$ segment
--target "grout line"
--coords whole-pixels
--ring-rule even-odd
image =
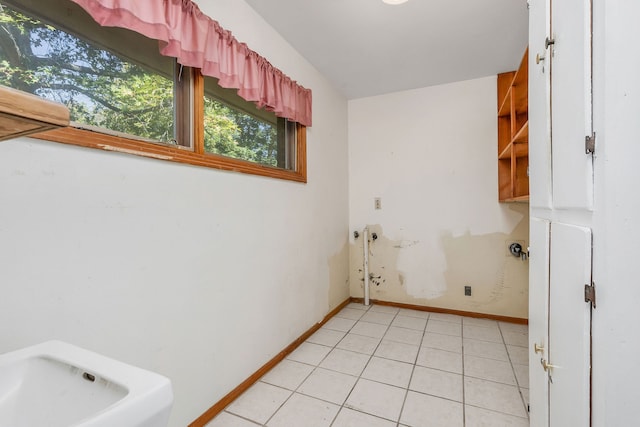
[[[278,413],[281,408],[287,403],[296,392],[294,391],[289,390],[287,391],[291,391],[291,393],[280,406],[279,404],[278,408],[271,414],[263,425],[264,426],[274,417],[276,413]]]
[[[367,379],[362,377],[362,375],[365,371],[375,354],[383,340],[391,325],[391,324],[398,314],[399,309],[395,314],[391,320],[380,340],[371,354],[367,362],[364,367],[360,373],[356,382],[344,401],[340,410],[342,409],[351,395],[355,387],[361,379]],[[371,307],[374,307],[372,303],[367,311],[370,312]],[[398,420],[400,416],[399,414]],[[372,322],[367,322],[370,323]],[[374,414],[369,414],[372,415]]]
[[[356,381],[341,406],[338,412],[339,414],[345,406],[345,405],[359,381],[363,379],[370,381],[374,381],[362,377],[362,375],[365,371],[375,354],[382,342],[391,325],[397,316],[400,311],[399,309],[394,315],[390,322],[387,326],[384,333],[380,338],[378,343],[370,355],[368,360],[364,367],[358,376]],[[372,303],[366,311],[366,312],[370,312],[371,307],[373,307]],[[368,323],[374,323],[372,322],[367,322],[363,320],[357,320],[356,324],[361,321]],[[335,417],[331,424],[332,426],[335,421]],[[399,414],[397,423],[399,422],[400,414]],[[347,408],[349,409],[356,410],[355,408]],[[374,416],[376,415],[366,413],[369,415]],[[369,338],[375,338],[374,336]],[[360,319],[365,316],[363,315]],[[354,333],[354,335],[359,335],[357,334]],[[386,418],[378,417],[384,419]]]
[[[461,352],[462,374],[462,423],[463,427],[466,426],[466,400],[465,379],[466,375],[465,374],[465,357],[464,334],[464,320],[462,320],[461,325],[461,342],[462,348]]]
[[[329,352],[315,365],[306,364],[309,366],[313,366],[313,368],[310,372],[300,383],[291,394],[271,415],[264,425],[265,426],[286,403],[290,400],[293,395],[297,393],[303,396],[330,403],[339,407],[331,423],[335,422],[335,420],[344,406],[344,404],[353,390],[353,389],[357,383],[357,379],[342,405],[340,405],[312,396],[307,395],[303,393],[298,393],[299,389],[310,376],[319,369],[324,369],[319,366],[337,346],[349,333],[351,329],[361,320],[357,319],[354,323],[347,331],[336,331],[339,332],[344,332],[344,336],[332,346],[324,346],[330,348]],[[350,375],[341,372],[330,370],[331,371],[346,375]],[[370,310],[366,309],[361,317]],[[350,321],[355,319],[346,319]],[[303,362],[295,361],[299,363],[305,363]],[[323,344],[315,344],[319,346]],[[332,329],[326,328],[330,330]]]
[[[422,336],[420,342],[418,346],[418,350],[414,359],[410,377],[405,391],[405,395],[401,407],[400,414],[398,419],[397,426],[400,426],[400,422],[404,409],[410,388],[411,382],[413,378],[417,364],[417,360],[418,358],[425,338],[427,325],[430,320],[430,314],[426,320],[424,328],[422,332]]]
[[[498,328],[503,341],[509,362],[513,374],[520,399],[524,407],[525,414],[527,419],[529,419],[529,412],[527,409],[527,405],[521,391],[521,387],[513,365],[514,365],[505,340],[501,326],[498,323]],[[526,369],[529,369],[528,364]]]
[[[225,412],[233,416],[240,418],[249,422],[257,426],[264,426],[267,424],[260,424],[255,421],[240,415],[230,412],[225,409],[226,410],[221,411],[221,413]]]
[[[359,381],[371,358],[377,349],[377,345],[370,356],[369,354],[369,359],[360,372],[356,377],[354,384],[340,406],[336,414],[330,424],[331,427],[335,422],[338,416],[345,407],[345,405]],[[365,314],[369,312],[372,305],[367,307],[367,308],[361,316],[347,332],[342,339],[338,342],[334,348],[338,348],[337,345],[345,339],[356,324],[361,321]],[[355,352],[354,353],[362,354],[364,353]],[[350,351],[351,350],[342,349],[346,351]]]

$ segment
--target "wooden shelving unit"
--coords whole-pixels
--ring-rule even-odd
[[[498,125],[498,174],[499,202],[529,201],[528,154],[528,48],[524,54],[518,70],[497,75]]]
[[[69,111],[64,105],[46,100],[34,95],[10,88],[4,86],[0,86],[0,141],[9,139],[21,136],[25,136],[61,127],[65,127],[69,125]]]

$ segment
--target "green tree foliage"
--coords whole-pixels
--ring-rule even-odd
[[[70,110],[72,120],[79,123],[101,127],[159,141],[173,140],[173,86],[171,80],[148,71],[142,67],[122,59],[83,40],[4,6],[0,19],[0,83],[65,104]]]
[[[220,154],[251,161],[271,166],[277,166],[277,130],[275,126],[257,119],[250,115],[231,108],[213,98],[205,96],[204,133],[205,152]]]
[[[12,87],[65,104],[70,110],[72,120],[78,123],[104,128],[160,142],[171,142],[174,137],[174,93],[173,76],[164,76],[155,71],[98,47],[74,35],[62,31],[0,3],[0,84]],[[205,151],[275,166],[277,155],[276,128],[243,112],[237,111],[214,99],[205,97]]]

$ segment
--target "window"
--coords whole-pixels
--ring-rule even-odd
[[[47,2],[0,0],[0,84],[18,89],[65,104],[71,112],[72,127],[43,134],[38,137],[56,141],[223,169],[306,182],[305,127],[277,116],[239,97],[235,90],[220,88],[215,78],[203,77],[198,70],[180,66],[174,59],[160,55],[157,42],[125,29],[101,27],[78,6],[69,0],[51,0]]]
[[[294,169],[295,137],[295,123],[278,117],[274,113],[257,109],[250,103],[239,97],[234,90],[221,88],[213,77],[204,77],[204,149],[206,153],[212,153],[255,162],[263,165],[276,167],[284,169]]]

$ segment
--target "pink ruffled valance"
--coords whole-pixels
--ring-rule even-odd
[[[178,62],[186,66],[200,68],[203,74],[217,78],[221,87],[238,89],[238,94],[245,100],[255,102],[258,107],[273,111],[276,115],[308,126],[312,124],[312,99],[311,90],[302,87],[244,44],[237,41],[230,31],[225,30],[217,22],[201,12],[197,5],[190,0],[72,0],[86,10],[100,25],[126,28],[162,42],[160,52],[164,55],[177,58]]]

